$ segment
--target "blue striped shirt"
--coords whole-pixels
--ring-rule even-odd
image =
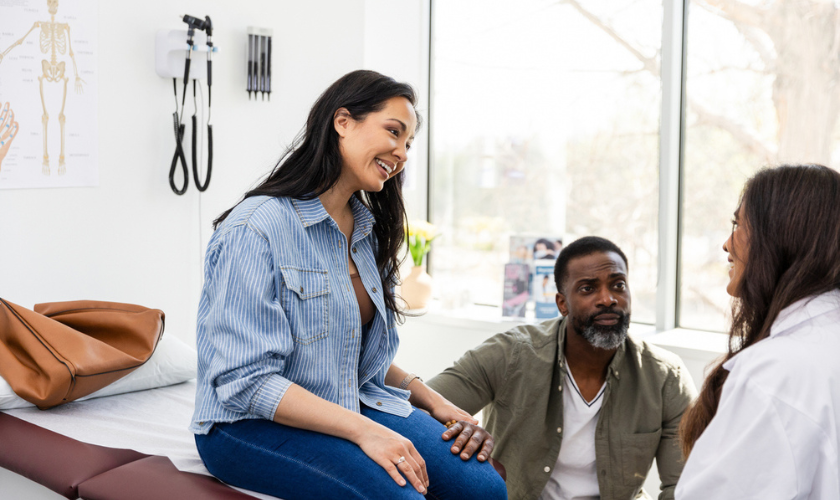
[[[198,375],[196,406],[190,431],[206,435],[213,423],[255,418],[272,419],[278,405],[291,384],[297,384],[317,396],[359,413],[360,402],[379,410],[405,417],[412,412],[407,391],[385,385],[384,379],[399,345],[394,313],[385,307],[382,281],[375,262],[372,213],[354,197],[350,199],[355,221],[349,253],[376,308],[375,318],[362,328],[357,300],[349,273],[347,240],[318,199],[304,200],[260,196],[241,201],[212,236],[206,253],[204,283],[197,320]]]

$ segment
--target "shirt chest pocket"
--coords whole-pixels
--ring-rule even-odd
[[[329,330],[329,320],[328,316],[330,288],[327,272],[315,269],[303,269],[291,267],[281,267],[280,272],[282,276],[283,284],[280,291],[280,300],[290,326],[291,334],[295,342],[302,344],[308,344],[327,337]]]
[[[624,485],[640,486],[644,483],[652,461],[655,457],[661,438],[661,430],[649,433],[621,434],[621,462]]]

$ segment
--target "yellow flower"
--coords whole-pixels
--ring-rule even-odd
[[[437,232],[435,226],[426,221],[415,220],[410,222],[406,231],[406,236],[407,244],[415,266],[422,265],[425,255],[429,252],[432,240],[437,236]]]
[[[412,221],[409,225],[408,235],[427,240],[433,239],[436,235],[436,229],[434,225],[426,221]]]

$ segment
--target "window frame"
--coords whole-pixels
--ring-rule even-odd
[[[662,0],[663,18],[660,75],[662,97],[661,102],[659,136],[659,162],[658,269],[657,274],[655,332],[663,332],[679,328],[680,272],[680,251],[682,208],[684,181],[683,169],[684,165],[686,82],[686,47],[689,0],[676,1]],[[426,195],[423,213],[426,219],[433,223],[431,206],[434,199],[434,173],[429,166],[434,150],[434,141],[431,129],[435,126],[433,90],[435,67],[434,26],[435,0],[428,0],[427,31],[428,48],[427,55],[428,78],[425,90],[425,100],[428,104],[428,135],[425,170],[425,181]],[[434,256],[432,251],[427,258],[428,269],[434,270]]]

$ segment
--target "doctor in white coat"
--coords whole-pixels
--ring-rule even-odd
[[[699,397],[682,419],[681,432],[683,450],[688,459],[675,493],[677,500],[747,500],[840,499],[840,466],[837,459],[840,446],[840,216],[840,173],[819,165],[785,166],[761,170],[747,182],[734,220],[732,234],[724,244],[731,267],[727,292],[734,297],[730,352],[709,374]]]

